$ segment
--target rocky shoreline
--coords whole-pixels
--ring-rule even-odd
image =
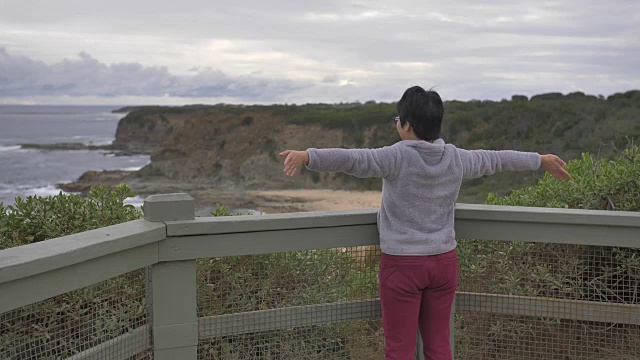
[[[285,201],[274,201],[272,197],[251,195],[248,191],[211,184],[181,182],[162,177],[144,177],[139,175],[137,171],[106,171],[87,171],[78,179],[72,183],[57,184],[57,187],[66,192],[70,192],[86,194],[92,187],[101,184],[110,187],[115,187],[121,184],[126,184],[136,196],[144,198],[150,195],[174,193],[186,193],[194,198],[195,207],[197,212],[214,211],[217,204],[230,208],[255,209],[262,212],[274,213],[303,211],[303,206],[289,204]]]
[[[145,177],[140,175],[138,171],[88,171],[75,182],[57,185],[62,191],[85,193],[89,191],[92,186],[103,184],[110,187],[114,187],[120,184],[127,184],[135,195],[144,198],[150,195],[173,193],[186,193],[193,197],[196,213],[202,216],[215,210],[217,204],[233,209],[252,209],[258,212],[269,213],[279,213],[309,211],[351,210],[357,209],[376,208],[380,206],[381,192],[377,191],[357,191],[318,189],[262,190],[251,190],[221,186],[216,184],[180,182],[162,177]]]
[[[120,184],[126,183],[135,175],[136,171],[108,170],[103,171],[88,171],[79,177],[76,181],[68,183],[57,184],[58,188],[66,192],[83,193],[83,194],[88,192],[92,186],[103,184],[109,187],[114,187]]]
[[[44,151],[78,151],[82,150],[99,151],[107,151],[108,154],[113,154],[116,156],[126,156],[145,155],[149,155],[150,151],[141,151],[137,150],[135,151],[124,150],[117,148],[112,145],[89,145],[82,143],[64,143],[42,144],[27,143],[18,145],[23,149],[30,149]]]

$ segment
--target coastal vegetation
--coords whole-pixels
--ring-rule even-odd
[[[19,246],[117,224],[141,218],[141,213],[131,205],[125,205],[123,201],[134,196],[126,185],[121,185],[114,188],[109,188],[105,186],[98,186],[91,189],[86,196],[75,194],[66,194],[61,192],[57,195],[44,197],[40,196],[17,197],[14,204],[6,207],[0,202],[0,250],[12,247]]]
[[[389,120],[396,115],[395,103],[368,102],[362,103],[283,105],[197,105],[181,107],[141,107],[134,110],[121,120],[115,144],[120,149],[145,149],[152,153],[150,165],[146,172],[180,181],[201,182],[230,187],[239,186],[256,189],[309,187],[360,190],[380,190],[380,179],[359,179],[339,174],[315,174],[308,172],[299,179],[283,179],[280,173],[272,170],[279,166],[278,151],[286,147],[304,148],[309,147],[382,147],[400,140]],[[640,91],[636,90],[607,97],[586,95],[579,92],[564,95],[556,93],[544,94],[530,97],[515,95],[510,100],[494,101],[446,101],[442,132],[444,140],[466,149],[508,149],[557,154],[566,160],[579,159],[584,151],[602,159],[611,158],[632,139],[640,139]],[[458,201],[480,203],[492,192],[505,195],[515,189],[535,184],[543,175],[542,171],[528,173],[502,174],[465,182]]]
[[[639,249],[580,245],[493,241],[459,240],[458,252],[460,271],[459,291],[487,293],[604,303],[640,305],[640,253]],[[577,352],[573,346],[578,343],[583,347],[584,359],[627,358],[629,349],[619,344],[637,344],[640,340],[638,325],[610,324],[599,322],[548,319],[517,316],[465,313],[456,317],[459,354],[461,358],[527,358],[531,350],[521,344],[532,338],[542,341],[559,342],[563,345],[554,346],[554,358],[569,358]],[[547,174],[536,185],[516,190],[507,196],[489,195],[487,204],[498,205],[620,211],[640,211],[640,147],[630,144],[615,157],[606,160],[585,152],[580,159],[568,162],[567,169],[573,176],[569,181],[557,181]],[[473,336],[487,340],[480,343]],[[638,355],[636,347],[630,358]]]
[[[59,359],[69,357],[109,339],[116,337],[144,322],[147,310],[141,305],[145,291],[144,270],[133,272],[81,289],[64,294],[30,305],[0,314],[0,359],[33,359],[38,358]],[[12,247],[29,244],[117,224],[141,218],[143,214],[131,205],[124,204],[124,200],[133,196],[125,184],[113,189],[103,186],[92,188],[86,196],[61,193],[55,196],[30,196],[26,198],[16,198],[14,204],[6,207],[0,202],[0,250]]]

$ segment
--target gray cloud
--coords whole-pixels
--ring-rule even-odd
[[[13,65],[0,67],[0,97],[92,94],[103,97],[111,96],[231,99],[240,102],[332,102],[376,99],[383,101],[396,100],[406,87],[416,84],[427,86],[438,85],[445,98],[507,98],[514,93],[527,94],[579,91],[608,94],[639,87],[640,69],[634,63],[640,54],[640,3],[636,0],[550,0],[539,2],[520,0],[454,0],[436,5],[422,0],[370,1],[353,0],[310,2],[287,0],[251,0],[223,1],[185,0],[178,2],[124,1],[96,2],[61,0],[51,7],[42,1],[4,0],[0,17],[0,45],[8,49],[0,57]],[[82,51],[81,56],[70,60],[61,60]]]
[[[193,98],[208,97],[225,97],[261,101],[279,98],[283,95],[312,85],[307,83],[295,82],[284,79],[269,79],[252,76],[229,76],[221,71],[209,69],[193,69],[194,75],[172,75],[166,67],[147,67],[137,63],[117,63],[109,65],[102,63],[85,52],[80,53],[76,59],[67,59],[51,65],[23,56],[12,56],[5,48],[0,48],[0,97],[49,96],[98,96],[105,97],[126,96],[189,97]]]

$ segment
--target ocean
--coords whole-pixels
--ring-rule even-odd
[[[115,106],[34,106],[0,105],[0,201],[6,205],[13,204],[16,197],[25,197],[31,195],[47,196],[59,194],[60,190],[55,185],[74,181],[87,170],[137,170],[149,163],[149,156],[115,156],[104,150],[46,151],[31,149],[22,149],[20,144],[82,143],[89,145],[108,145],[114,140],[118,121],[127,114],[115,114],[110,111],[119,108]],[[136,205],[142,204],[142,199],[136,198],[127,202]]]

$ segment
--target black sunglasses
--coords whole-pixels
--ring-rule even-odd
[[[398,116],[396,116],[391,119],[391,120],[394,124],[398,122],[400,119],[400,117]]]

